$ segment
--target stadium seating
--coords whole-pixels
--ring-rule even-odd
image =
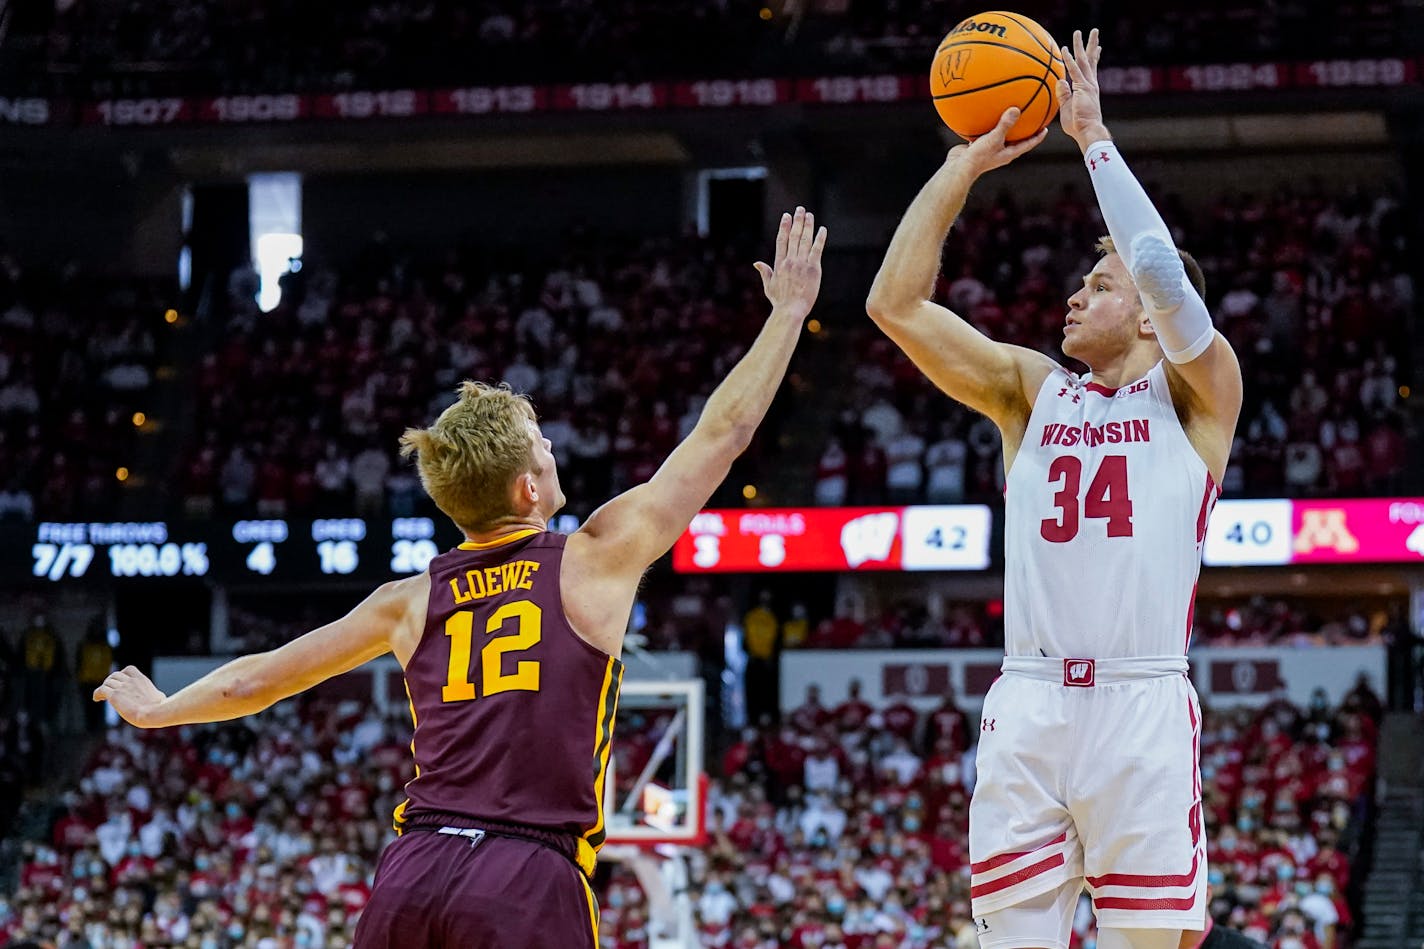
[[[340,946],[348,943],[410,767],[407,720],[386,721],[356,705],[304,699],[236,724],[151,731],[113,730],[54,809],[48,840],[27,843],[17,891],[0,899],[0,939],[86,937],[92,946]],[[973,945],[967,898],[966,808],[974,772],[967,720],[950,701],[928,713],[901,705],[875,709],[853,700],[837,708],[797,708],[780,728],[749,729],[726,744],[708,808],[712,844],[693,860],[696,907],[703,945],[745,949],[904,949]],[[1202,740],[1203,794],[1213,862],[1213,913],[1271,941],[1299,917],[1315,932],[1349,934],[1353,921],[1354,857],[1370,820],[1379,702],[1359,689],[1333,710],[1321,699],[1302,709],[1278,701],[1262,710],[1207,711]],[[617,866],[603,888],[602,944],[609,949],[645,949],[648,940],[646,906],[630,872]],[[634,756],[648,741],[620,733],[616,753]],[[1091,936],[1091,924],[1082,916],[1076,938]]]
[[[648,477],[695,422],[702,403],[754,335],[765,315],[765,302],[748,256],[713,242],[689,238],[566,255],[517,272],[489,272],[478,260],[398,260],[387,273],[337,279],[329,273],[294,282],[278,308],[263,315],[247,300],[234,300],[216,348],[205,356],[197,378],[197,432],[178,479],[191,511],[304,515],[341,512],[406,514],[431,511],[409,464],[396,457],[397,439],[406,426],[428,421],[453,400],[453,390],[463,378],[502,380],[531,395],[560,464],[561,481],[577,513]]]
[[[147,95],[292,91],[463,83],[725,77],[816,73],[919,72],[930,62],[935,45],[963,12],[929,0],[899,4],[742,5],[675,2],[659,4],[567,2],[519,4],[494,0],[473,7],[448,0],[293,4],[268,0],[236,6],[207,0],[166,0],[146,6],[86,1],[36,9],[13,26],[6,77],[12,92]],[[1107,26],[1104,39],[1118,65],[1382,55],[1401,52],[1401,5],[1388,2],[1350,4],[1346,9],[1314,1],[1278,6],[1235,3],[1194,4],[1172,0],[1147,11],[1119,3],[1106,7],[1082,0],[1028,1],[1014,8],[1053,25]],[[1331,29],[1315,28],[1327,16]]]
[[[0,250],[0,522],[107,516],[113,512],[121,484],[119,467],[133,465],[140,410],[154,411],[150,401],[164,357],[164,315],[173,298],[172,288],[160,281],[101,278],[64,268],[27,267],[13,254]]]

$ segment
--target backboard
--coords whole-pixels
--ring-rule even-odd
[[[633,680],[622,683],[603,802],[607,813],[607,845],[630,844],[645,848],[661,844],[696,846],[705,840],[706,779],[703,766],[704,744],[704,685],[700,679],[675,680]]]

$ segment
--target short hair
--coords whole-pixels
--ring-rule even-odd
[[[1198,262],[1189,252],[1177,248],[1177,252],[1184,266],[1190,282],[1204,302],[1206,298],[1206,288],[1204,274]],[[1116,253],[1114,242],[1110,236],[1102,236],[1097,243],[1094,248],[1104,255]]]
[[[440,510],[467,532],[481,532],[514,513],[509,490],[520,473],[541,471],[534,461],[532,444],[526,422],[537,419],[529,396],[513,392],[506,383],[495,386],[466,380],[456,390],[458,397],[429,428],[408,428],[400,439],[402,458],[415,454],[421,484]]]

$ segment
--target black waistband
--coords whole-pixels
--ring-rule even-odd
[[[463,829],[476,829],[485,831],[488,835],[526,840],[545,846],[559,853],[578,866],[578,849],[576,839],[570,834],[522,825],[478,819],[462,815],[442,815],[436,820],[432,820],[430,815],[423,815],[420,822],[407,825],[402,828],[402,833],[421,832],[437,832],[444,827],[457,827]]]

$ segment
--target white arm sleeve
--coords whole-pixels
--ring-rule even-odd
[[[1094,143],[1084,155],[1103,217],[1116,250],[1136,284],[1144,306],[1168,360],[1177,364],[1189,362],[1201,355],[1215,338],[1215,330],[1204,302],[1190,282],[1168,228],[1111,140]]]

